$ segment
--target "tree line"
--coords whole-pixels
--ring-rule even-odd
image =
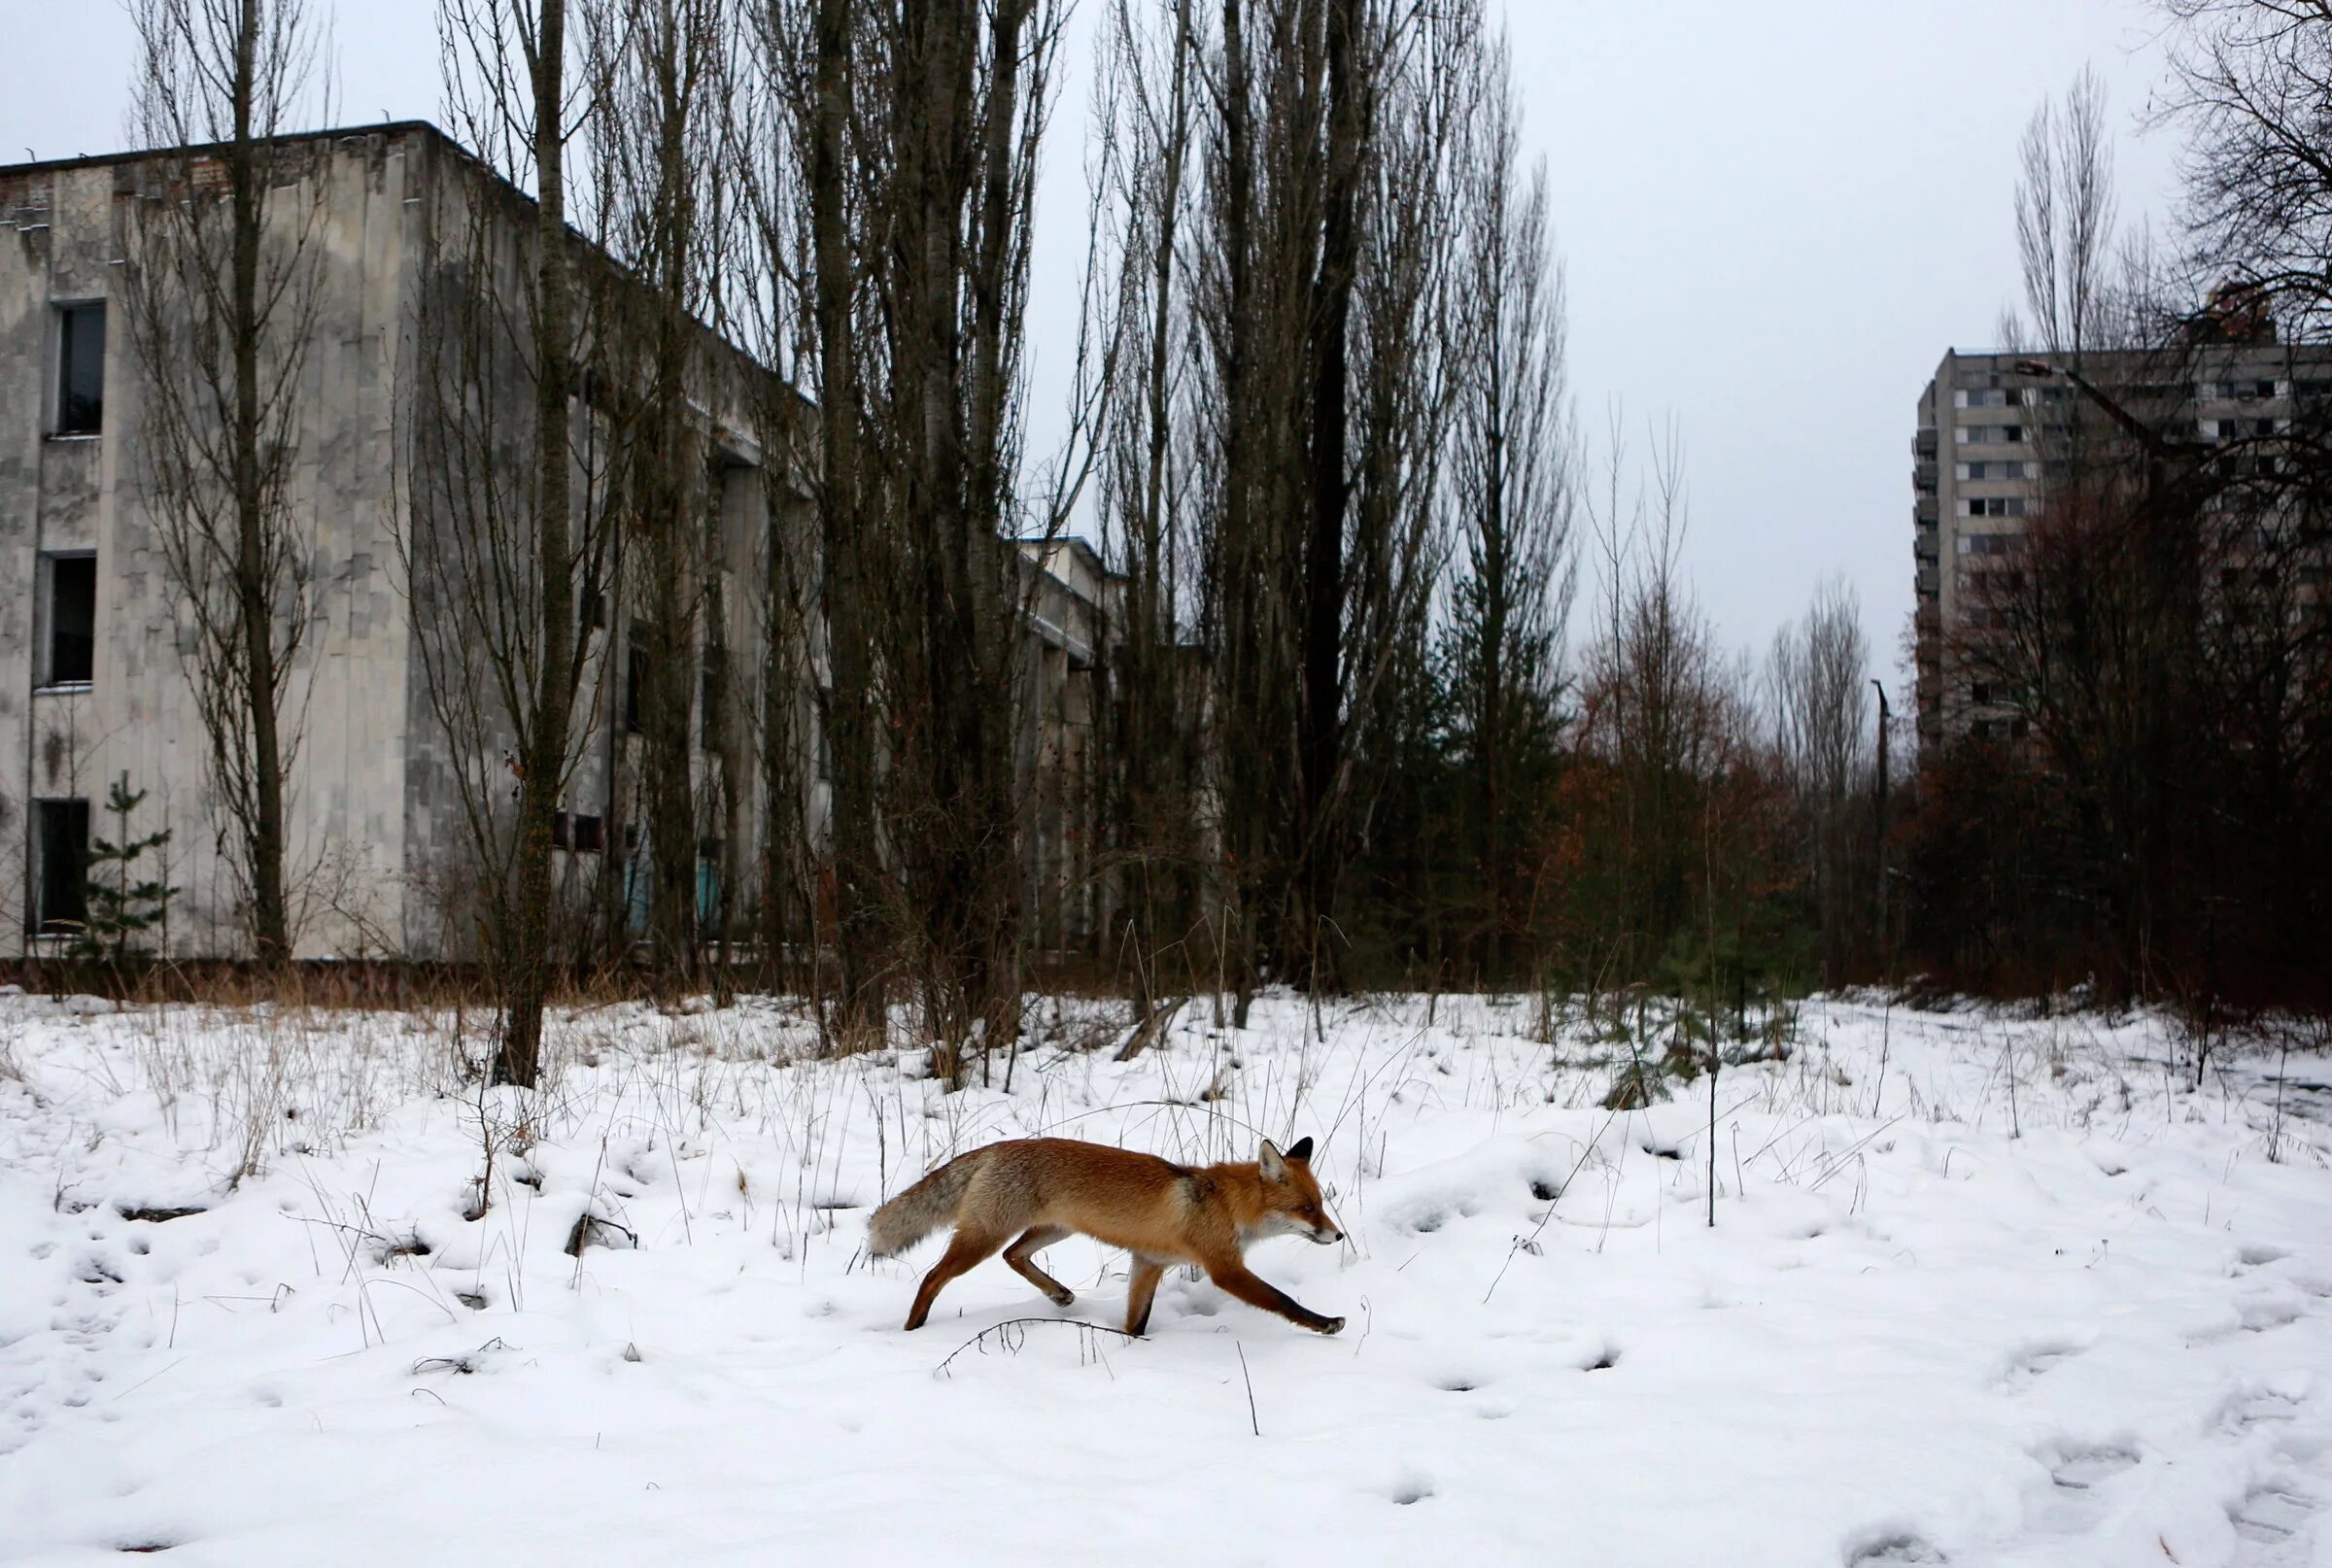
[[[1723,997],[1930,970],[1979,982],[2099,967],[2143,989],[2197,963],[2321,927],[2321,620],[2261,611],[2273,555],[2292,595],[2322,560],[2302,432],[2224,485],[2120,433],[2075,451],[1989,625],[2034,630],[1953,650],[1965,670],[2029,646],[1986,684],[2033,706],[2015,745],[1975,737],[1893,768],[1857,601],[1834,583],[1755,660],[1726,650],[1684,575],[1690,498],[1678,431],[1581,430],[1565,368],[1565,295],[1543,160],[1527,160],[1511,59],[1481,0],[1104,0],[1087,79],[1063,81],[1066,0],[438,0],[450,128],[531,201],[452,203],[432,216],[444,269],[423,299],[407,562],[423,671],[463,806],[439,905],[497,986],[502,1077],[532,1078],[545,1001],[567,967],[637,952],[660,987],[773,983],[808,990],[838,1046],[883,1038],[903,1003],[955,1082],[1018,1038],[1034,962],[1029,623],[1043,585],[1025,544],[1089,532],[1114,572],[1093,655],[1089,974],[1124,992],[1139,1023],[1177,997],[1212,992],[1239,1018],[1262,986],[1673,987]],[[177,507],[181,588],[204,607],[198,662],[260,956],[282,956],[280,683],[304,578],[268,396],[299,351],[307,228],[247,219],[314,27],[301,0],[150,0],[141,90],[155,140],[227,142],[228,222],[179,243],[186,277],[273,280],[198,291],[220,315],[184,426],[217,473]],[[2249,199],[2268,162],[2312,193],[2303,93],[2327,23],[2271,31],[2263,4],[2180,0],[2194,256],[2293,324],[2313,322],[2317,206]],[[2174,346],[2178,273],[2136,253],[2110,277],[2094,112],[2077,101],[2030,139],[2018,224],[2038,348],[2062,356],[2115,331]],[[1039,169],[1072,85],[1090,100],[1078,327],[1044,381],[1067,395],[1061,437],[1033,452],[1028,308]],[[568,792],[583,777],[629,812],[577,919]],[[2238,564],[2189,573],[2201,536],[2251,539]],[[722,411],[774,449],[745,460]],[[137,317],[158,345],[174,315],[157,299]],[[617,758],[592,742],[617,725],[637,736]]]

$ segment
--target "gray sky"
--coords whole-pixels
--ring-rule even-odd
[[[2032,109],[2090,63],[2109,81],[2118,128],[2123,223],[2168,211],[2174,152],[2163,133],[2140,139],[2132,122],[2160,76],[2159,12],[2138,0],[1506,0],[1530,144],[1546,153],[1559,241],[1569,267],[1573,383],[1583,424],[1599,441],[1616,405],[1639,456],[1651,427],[1674,420],[1685,441],[1692,517],[1687,567],[1726,641],[1759,651],[1827,575],[1843,572],[1860,592],[1877,668],[1892,680],[1911,595],[1909,451],[1916,397],[1946,347],[1984,345],[2016,286],[2011,205],[2017,139]],[[0,37],[10,41],[10,91],[0,95],[0,162],[110,151],[121,146],[131,35],[118,0],[0,0]],[[439,117],[436,61],[429,0],[339,0],[335,29],[340,121]],[[1037,296],[1040,356],[1058,335],[1080,251],[1082,80],[1067,83],[1048,155]],[[1039,363],[1032,394],[1042,403],[1051,388]]]

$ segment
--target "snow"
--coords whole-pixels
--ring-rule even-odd
[[[1099,1005],[1040,1003],[1045,1028],[1002,1085],[944,1095],[910,1051],[815,1062],[799,1013],[770,1001],[663,1014],[630,1006],[562,1016],[541,1092],[481,1089],[449,1015],[104,1006],[0,997],[0,1562],[92,1564],[157,1548],[175,1564],[1001,1562],[2298,1564],[2332,1565],[2332,1142],[2323,1061],[2294,1062],[2279,1122],[2273,1060],[2229,1053],[2191,1090],[2158,1019],[1906,1011],[1864,997],[1808,1004],[1788,1060],[1728,1066],[1715,1083],[1715,1228],[1709,1228],[1709,1080],[1641,1111],[1601,1109],[1617,1048],[1573,1012],[1550,1029],[1537,1000],[1376,998],[1325,1009],[1266,998],[1244,1032],[1190,1005],[1160,1046],[1123,1065],[1093,1049]],[[1143,1342],[1073,1326],[1122,1322],[1125,1259],[1078,1238],[1043,1254],[1080,1301],[1056,1310],[997,1260],[950,1285],[923,1332],[899,1328],[937,1240],[896,1263],[864,1258],[865,1213],[947,1154],[1039,1131],[1211,1160],[1310,1133],[1348,1245],[1258,1244],[1255,1271],[1349,1328],[1322,1339],[1170,1274]]]

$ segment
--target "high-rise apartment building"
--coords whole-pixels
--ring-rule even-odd
[[[2254,324],[2172,351],[2087,352],[2076,363],[2085,391],[2066,371],[2075,362],[2065,357],[2004,351],[1947,352],[1920,398],[1913,441],[1915,631],[1919,740],[1928,747],[1967,734],[2007,739],[2023,731],[2011,698],[1954,668],[1953,647],[1987,617],[1986,573],[2018,571],[2029,528],[2040,516],[2055,484],[2069,477],[2074,439],[2124,441],[2101,396],[2187,454],[2213,443],[2251,442],[2287,432],[2296,410],[2332,396],[2332,347],[2279,344]]]

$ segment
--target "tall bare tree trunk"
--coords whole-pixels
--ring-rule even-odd
[[[232,305],[235,403],[232,444],[237,543],[235,585],[245,648],[246,700],[251,723],[256,811],[250,845],[254,935],[258,961],[271,968],[291,956],[284,886],[285,832],[283,774],[276,701],[277,671],[260,449],[262,434],[259,379],[260,316],[258,276],[265,187],[253,136],[253,107],[259,28],[259,0],[242,0],[233,69],[233,139],[229,153],[232,199]]]
[[[309,536],[292,492],[305,359],[315,321],[317,245],[326,159],[303,154],[294,168],[278,140],[313,62],[315,42],[300,0],[138,0],[131,10],[141,54],[135,115],[161,185],[136,206],[137,254],[124,299],[148,382],[146,459],[165,569],[196,623],[189,668],[211,747],[211,776],[236,838],[235,866],[253,955],[269,968],[289,959],[294,937],[287,889],[287,789],[297,738],[286,723],[287,689],[308,618]],[[221,145],[224,201],[194,160],[205,144]],[[224,207],[223,239],[213,215]]]
[[[530,707],[522,722],[523,758],[512,918],[503,964],[503,1021],[494,1073],[497,1081],[531,1086],[537,1080],[544,1008],[551,977],[553,820],[566,769],[575,683],[576,643],[569,464],[568,404],[573,381],[571,270],[567,248],[564,153],[566,0],[539,0],[531,60],[532,132],[537,201],[532,250],[537,308],[534,334],[535,572],[538,579],[541,651]]]
[[[809,192],[814,268],[814,325],[819,366],[821,479],[817,498],[830,680],[817,713],[830,752],[831,827],[840,999],[844,1024],[855,1031],[882,1028],[886,1006],[883,873],[875,830],[875,766],[872,724],[865,567],[860,424],[865,416],[853,337],[857,283],[846,193],[853,99],[853,47],[858,34],[853,0],[818,0],[814,46],[814,117]]]
[[[1328,0],[1325,45],[1327,98],[1320,262],[1310,300],[1311,424],[1308,485],[1310,541],[1305,552],[1304,621],[1298,747],[1301,764],[1300,864],[1288,959],[1313,989],[1332,988],[1338,970],[1333,923],[1339,875],[1346,851],[1336,801],[1343,752],[1346,474],[1350,324],[1359,250],[1357,205],[1369,112],[1362,69],[1355,61],[1363,0]]]

